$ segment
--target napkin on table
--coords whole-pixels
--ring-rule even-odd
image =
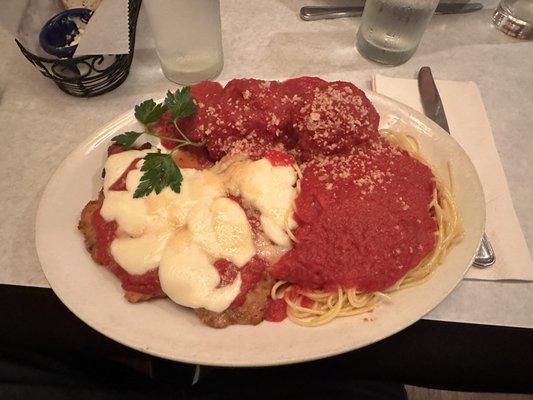
[[[484,190],[486,205],[486,231],[496,254],[496,262],[492,267],[484,269],[471,267],[464,278],[487,280],[506,280],[511,279],[533,281],[533,264],[512,203],[506,179],[494,141],[492,132],[478,87],[474,82],[444,81],[437,80],[436,84],[440,94],[450,129],[451,134],[468,154],[477,170]],[[416,79],[401,79],[375,75],[372,83],[374,91],[403,103],[423,113],[418,90],[418,85]]]
[[[96,10],[89,21],[79,43],[74,55],[76,57],[85,55],[100,54],[129,54],[129,36],[128,13],[128,0],[114,0],[112,1],[103,1]]]

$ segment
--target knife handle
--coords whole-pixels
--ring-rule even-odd
[[[300,18],[305,21],[312,21],[324,19],[332,19],[350,17],[358,17],[362,16],[364,6],[305,6],[300,9]],[[474,12],[482,9],[483,5],[480,3],[459,3],[452,2],[448,3],[440,3],[435,10],[435,14],[462,14]],[[359,4],[363,4],[361,1]]]
[[[357,7],[353,6],[349,7],[340,7],[323,6],[325,7],[317,6],[305,6],[300,9],[300,15],[301,19],[307,21],[311,21],[325,19],[332,19],[350,17],[358,17],[362,16],[364,6]]]

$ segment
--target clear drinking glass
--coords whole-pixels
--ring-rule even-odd
[[[521,39],[529,39],[533,38],[533,0],[501,0],[501,1],[493,16],[493,23],[498,29],[511,36]]]
[[[439,1],[437,0],[366,0],[361,22],[357,33],[356,46],[360,54],[367,58],[380,63],[390,65],[396,65],[404,63],[412,57],[416,50]]]
[[[219,0],[145,0],[142,4],[147,13],[151,28],[155,39],[157,52],[164,75],[170,80],[180,84],[188,84],[216,77],[222,69],[223,63],[223,56],[221,32],[220,7]]]

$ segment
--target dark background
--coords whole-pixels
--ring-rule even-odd
[[[197,388],[208,387],[232,393],[236,386],[242,394],[249,390],[266,394],[279,387],[282,380],[285,394],[293,390],[287,382],[291,382],[299,389],[329,382],[364,381],[400,383],[451,390],[523,393],[533,393],[533,330],[526,329],[422,320],[395,335],[370,346],[338,356],[318,361],[286,366],[253,368],[231,368],[201,367]],[[156,398],[154,392],[161,396],[183,390],[189,390],[196,366],[168,361],[141,353],[123,346],[94,331],[75,316],[65,307],[50,289],[0,285],[0,383],[4,388],[0,393],[19,393],[30,385],[36,386],[53,398],[57,387],[72,387],[78,395],[87,389],[87,399],[93,396],[95,387],[104,387],[104,394],[114,393],[129,394],[127,398],[146,395],[150,398]]]

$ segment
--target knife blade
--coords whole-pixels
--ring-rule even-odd
[[[436,123],[447,132],[450,134],[449,128],[442,102],[431,71],[430,67],[424,66],[419,70],[418,79],[418,87],[423,108],[425,115]],[[482,239],[473,262],[473,266],[480,268],[487,268],[494,264],[496,259],[495,253],[489,240],[486,234],[483,233]]]
[[[300,9],[300,16],[302,20],[309,21],[327,19],[332,19],[348,17],[358,17],[362,15],[364,6],[305,6]],[[435,10],[435,14],[460,14],[474,12],[482,9],[483,5],[480,3],[440,3]]]
[[[418,85],[421,101],[425,115],[431,119],[447,132],[450,133],[448,124],[440,96],[438,91],[430,68],[425,66],[420,69],[418,76]]]

